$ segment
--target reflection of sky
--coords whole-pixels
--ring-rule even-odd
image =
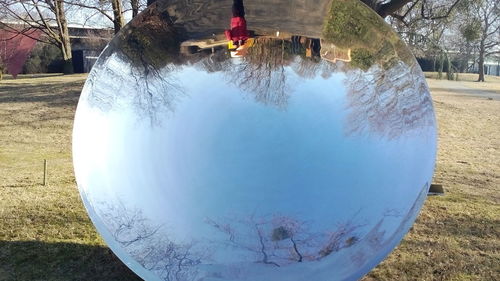
[[[121,107],[106,113],[86,107],[81,101],[75,125],[75,162],[79,183],[94,202],[107,201],[118,198],[132,207],[138,207],[155,223],[165,225],[167,231],[174,239],[200,240],[213,233],[211,227],[204,223],[204,217],[218,218],[230,216],[285,214],[311,222],[312,231],[322,231],[333,228],[335,224],[349,219],[360,210],[355,219],[375,223],[387,209],[407,210],[432,172],[434,144],[426,134],[406,136],[391,140],[375,135],[359,137],[346,137],[344,127],[346,115],[346,90],[343,83],[344,74],[336,73],[326,80],[319,76],[306,80],[299,77],[287,66],[287,79],[294,82],[287,107],[283,109],[255,102],[251,93],[245,93],[228,83],[221,72],[209,74],[191,67],[185,67],[176,74],[186,94],[175,107],[175,112],[159,116],[159,125],[152,126],[148,119],[140,120],[132,107]]]

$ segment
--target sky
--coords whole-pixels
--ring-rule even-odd
[[[79,27],[83,26],[87,27],[106,28],[113,28],[113,23],[106,17],[99,12],[94,10],[78,7],[71,7],[66,3],[66,12],[67,20],[69,25],[75,27]],[[125,8],[124,16],[127,23],[129,21],[132,19],[132,14],[131,10],[127,8],[128,4]],[[20,4],[14,4],[13,9],[23,10]],[[112,12],[109,10],[108,15],[112,17]],[[33,13],[34,16],[37,13]],[[126,3],[128,1],[123,1]]]

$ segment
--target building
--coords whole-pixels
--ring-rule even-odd
[[[76,73],[85,73],[89,72],[96,61],[99,55],[107,44],[112,38],[114,35],[113,29],[103,28],[70,27],[69,30],[72,49],[72,59],[74,71]]]
[[[92,28],[77,26],[69,26],[70,39],[72,50],[72,61],[75,73],[84,73],[89,72],[101,52],[114,35],[113,29],[105,28]],[[33,49],[37,39],[41,36],[40,30],[34,29],[23,30],[23,35],[11,28],[17,26],[9,23],[9,27],[0,23],[0,57],[9,72],[15,76],[22,71],[23,66]],[[24,28],[20,24],[19,29]]]
[[[487,75],[500,76],[500,56],[492,56],[490,57],[485,59],[484,68],[485,74]],[[474,67],[474,72],[478,73],[478,66],[477,63]]]

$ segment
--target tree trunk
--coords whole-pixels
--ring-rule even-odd
[[[121,28],[125,25],[125,21],[123,15],[123,9],[121,0],[111,0],[112,7],[113,11],[113,21],[115,34],[119,32]]]
[[[479,76],[477,82],[483,82],[485,81],[484,72],[484,58],[481,56],[480,55],[478,66],[479,64]]]
[[[479,61],[478,65],[479,75],[477,82],[483,82],[485,81],[484,72],[484,65],[485,47],[485,39],[484,37],[481,41],[479,51]]]
[[[0,57],[0,81],[2,81],[3,77],[4,70],[4,66],[2,61]]]
[[[439,64],[438,75],[438,79],[442,79],[442,74],[444,67],[444,56],[442,52],[439,57]]]
[[[147,0],[147,6],[148,6],[154,3],[155,2],[157,1],[155,0]]]
[[[130,3],[132,11],[132,17],[134,18],[138,15],[139,11],[139,0],[130,0]]]
[[[449,58],[448,51],[445,51],[445,57],[447,65],[447,80],[454,80],[454,73],[453,66]]]
[[[64,0],[54,0],[54,11],[58,27],[59,42],[59,46],[61,50],[64,62],[64,66],[63,70],[64,74],[70,74],[74,72],[72,62],[72,52],[70,39],[68,26],[65,14],[64,5]]]

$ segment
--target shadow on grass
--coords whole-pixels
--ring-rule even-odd
[[[5,103],[44,103],[49,107],[72,106],[76,106],[79,98],[81,89],[83,85],[83,81],[75,81],[77,82],[55,83],[47,83],[39,85],[34,84],[18,85],[6,85],[0,86],[0,104]]]
[[[13,79],[15,78],[11,75],[7,74],[4,75],[3,80],[13,80],[32,79],[42,78],[53,77],[61,77],[65,75],[61,73],[43,73],[41,74],[21,74],[17,76],[17,79]]]
[[[496,240],[500,238],[500,233],[496,230],[500,224],[500,219],[494,216],[495,212],[495,199],[492,198],[486,199],[478,195],[466,194],[459,194],[451,192],[442,197],[432,198],[432,202],[426,205],[424,210],[425,216],[418,217],[416,223],[426,226],[419,233],[429,236],[452,237],[470,241],[474,239],[484,239],[484,241]]]
[[[470,89],[456,88],[452,88],[430,87],[431,91],[436,91],[447,92],[451,91],[455,93],[468,95],[479,96],[477,97],[492,95],[498,95],[500,98],[500,94],[499,92],[494,90],[478,89]]]
[[[35,241],[0,241],[0,280],[95,280],[143,280],[138,277],[130,270],[113,254],[111,250],[105,247],[71,243],[50,243]]]

